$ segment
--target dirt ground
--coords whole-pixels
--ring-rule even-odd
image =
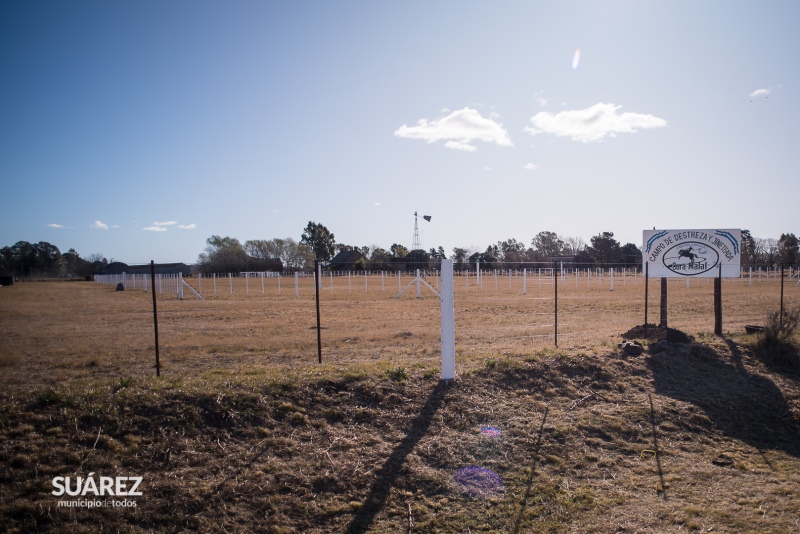
[[[800,377],[797,370],[766,365],[755,336],[744,335],[743,324],[757,324],[775,306],[777,283],[736,281],[723,284],[725,335],[712,336],[711,288],[674,283],[670,288],[670,325],[677,334],[641,340],[646,351],[630,357],[616,347],[643,323],[643,283],[579,288],[559,287],[559,347],[554,347],[552,287],[505,287],[485,285],[456,287],[457,379],[447,384],[439,381],[438,300],[434,296],[391,298],[395,293],[377,285],[322,288],[323,365],[316,363],[316,320],[309,286],[295,299],[293,286],[273,295],[254,292],[181,301],[158,295],[162,377],[154,377],[152,294],[85,283],[27,283],[0,289],[2,411],[0,415],[0,523],[9,532],[117,531],[302,532],[793,532],[800,530]],[[141,495],[124,499],[136,506],[68,507],[58,503],[94,500],[93,495],[53,496],[55,477],[87,478],[142,476]],[[786,305],[796,305],[798,293],[787,285]],[[651,285],[650,322],[659,316]]]

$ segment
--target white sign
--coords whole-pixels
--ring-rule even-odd
[[[722,277],[740,277],[740,253],[741,229],[722,229],[700,230],[691,230],[644,230],[643,235],[643,265],[649,263],[649,277],[672,277],[677,276],[700,277],[716,277],[720,275],[720,265]]]

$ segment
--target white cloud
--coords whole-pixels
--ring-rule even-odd
[[[60,224],[53,223],[47,225],[48,227],[58,229],[65,228],[65,226]]]
[[[493,167],[489,166],[485,166],[484,169],[486,171],[492,171],[494,170]]]
[[[376,206],[380,206],[381,204],[381,202],[376,202],[372,205]]]
[[[477,140],[496,144],[500,146],[514,146],[507,132],[502,125],[491,119],[483,117],[478,111],[470,108],[465,108],[453,112],[444,117],[430,121],[422,119],[414,126],[403,125],[394,132],[396,137],[411,139],[421,139],[431,143],[444,140],[446,148],[467,151],[475,151],[476,147],[470,143]]]
[[[109,229],[109,225],[106,224],[98,220],[96,220],[89,226],[92,228],[107,230]]]
[[[540,166],[532,163],[529,163],[523,166],[523,168],[526,170],[532,170],[530,171],[538,170]]]
[[[538,113],[530,119],[532,125],[524,129],[531,134],[547,133],[561,137],[568,137],[575,141],[588,142],[600,141],[606,136],[615,137],[617,133],[633,133],[641,129],[655,128],[667,126],[667,121],[649,114],[629,113],[618,113],[621,106],[613,104],[599,103],[582,110],[568,110],[557,113],[543,112]]]
[[[146,227],[142,229],[145,231],[161,232],[165,232],[168,230],[162,226],[149,226],[151,227]]]
[[[153,226],[168,226],[177,225],[177,221],[167,221],[163,222],[152,222]]]
[[[444,146],[447,148],[471,152],[477,150],[477,147],[464,142],[458,141],[451,141],[446,142]]]
[[[761,88],[756,90],[749,94],[750,97],[766,96],[766,95],[770,94],[771,90],[766,88]]]
[[[197,226],[196,224],[192,223],[190,224],[182,225],[178,225],[179,230],[180,229],[189,230],[195,229]]]

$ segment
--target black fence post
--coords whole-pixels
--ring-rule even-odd
[[[322,363],[321,327],[320,308],[320,270],[318,260],[315,260],[314,265],[315,272],[314,276],[315,280],[316,313],[317,327],[317,337],[318,359],[318,363]]]
[[[157,313],[157,309],[155,285],[155,269],[154,260],[151,260],[151,289],[153,305],[154,328],[155,338],[156,374],[160,377],[160,366],[159,343],[158,334]]]

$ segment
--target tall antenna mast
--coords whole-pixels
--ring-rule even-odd
[[[418,214],[415,210],[414,216],[415,220],[414,225],[414,232],[412,246],[412,250],[417,250],[421,249],[421,243],[418,226],[417,218]]]

